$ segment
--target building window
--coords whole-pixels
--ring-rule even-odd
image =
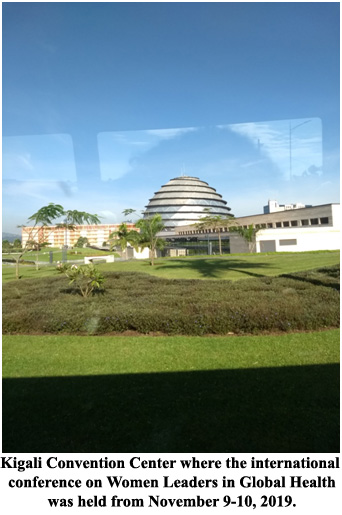
[[[279,244],[280,246],[297,245],[297,239],[286,239],[282,240],[279,240]]]
[[[289,227],[290,225],[289,221],[284,221],[283,223],[283,227]]]
[[[278,228],[282,227],[282,226],[281,222],[276,222],[276,227]]]
[[[319,221],[318,223],[318,218],[313,218],[315,219],[310,219],[311,225],[318,225]]]
[[[273,223],[268,223],[267,226],[267,228],[273,228]]]
[[[322,217],[324,218],[320,218],[320,223],[323,224],[328,224],[329,222],[329,218],[327,217]]]
[[[309,225],[309,221],[306,219],[302,220],[301,221],[301,225],[303,226],[307,226]]]
[[[291,221],[291,227],[294,227],[298,226],[298,221]]]

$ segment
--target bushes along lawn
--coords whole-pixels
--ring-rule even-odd
[[[300,272],[277,277],[263,277],[237,281],[166,280],[144,274],[124,272],[120,273],[106,272],[105,291],[86,300],[69,286],[66,277],[57,276],[32,280],[9,282],[3,286],[3,334],[61,334],[102,334],[127,331],[135,331],[143,333],[187,334],[191,335],[270,332],[279,331],[312,330],[339,326],[339,265],[311,271]]]

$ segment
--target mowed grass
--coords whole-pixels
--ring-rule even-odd
[[[67,260],[80,260],[86,257],[113,255],[119,258],[119,254],[115,251],[94,249],[89,247],[81,248],[77,248],[76,247],[67,250]],[[47,247],[42,249],[38,252],[38,261],[48,263],[50,260],[50,251],[53,255],[53,263],[55,264],[63,259],[63,251],[59,248],[51,247]],[[27,251],[22,255],[22,260],[35,262],[37,259],[37,251]],[[13,251],[12,253],[8,253],[4,252],[2,255],[4,259],[14,259],[14,255],[16,257],[21,253]]]
[[[157,260],[156,267],[151,267],[146,260],[99,265],[107,275],[107,288],[104,294],[85,299],[71,290],[65,277],[58,276],[53,268],[37,271],[21,266],[23,281],[13,281],[14,269],[5,275],[4,308],[9,331],[23,334],[3,336],[3,452],[200,452],[339,452],[339,330],[263,336],[224,336],[220,337],[160,336],[76,336],[81,333],[96,334],[101,326],[105,331],[133,329],[149,333],[151,323],[165,323],[163,332],[178,331],[178,325],[166,330],[166,323],[183,320],[182,331],[206,331],[212,322],[219,332],[227,332],[227,318],[245,333],[275,328],[286,331],[310,327],[337,326],[339,294],[338,251],[296,254],[233,255],[224,257],[186,258]],[[41,336],[24,334],[27,328],[34,332],[39,322],[48,334]],[[172,310],[169,321],[167,309]],[[282,274],[288,277],[273,277]]]
[[[83,248],[75,248],[67,250],[67,260],[77,260],[82,259],[85,257],[112,255],[119,257],[119,254],[113,251],[107,250],[99,250],[87,247]],[[53,253],[53,262],[62,261],[63,255],[62,250],[55,248],[46,248],[39,252],[39,261],[44,261],[49,262],[49,251],[51,250]],[[36,253],[24,255],[24,260],[26,256],[31,256],[31,259],[36,259]]]
[[[205,337],[150,337],[10,336],[3,336],[3,452],[254,452],[339,452],[339,330],[321,332],[277,336]]]
[[[138,260],[99,265],[103,271],[130,271],[146,273],[159,277],[171,279],[202,279],[225,280],[237,280],[250,277],[273,276],[318,268],[338,264],[340,256],[339,251],[333,251],[323,252],[252,254],[234,254],[223,256],[164,258],[157,259],[153,267],[145,260]]]
[[[339,263],[340,251],[322,251],[320,252],[290,253],[249,254],[218,256],[175,258],[158,258],[155,262],[155,266],[151,267],[148,260],[135,260],[102,264],[97,265],[100,270],[118,272],[140,272],[167,279],[201,279],[224,280],[237,280],[250,277],[271,276],[296,272],[334,265]],[[23,279],[44,277],[55,274],[55,267],[44,266],[37,272],[34,267],[26,266],[20,266],[20,273]],[[3,270],[3,283],[15,279],[15,268],[6,266]]]

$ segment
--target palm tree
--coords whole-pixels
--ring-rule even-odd
[[[138,251],[139,243],[139,235],[137,231],[133,230],[128,230],[127,223],[123,223],[119,226],[118,230],[110,234],[109,239],[110,246],[111,250],[116,246],[120,247],[122,252],[125,251],[126,258],[127,260],[127,246],[129,245],[133,246]]]
[[[59,227],[65,227],[65,245],[68,245],[68,231],[74,231],[76,225],[82,225],[87,224],[96,225],[100,223],[99,217],[95,214],[93,215],[88,213],[75,210],[68,210],[64,211],[63,210],[64,222],[56,225]]]
[[[164,227],[164,223],[160,214],[156,214],[150,217],[143,218],[137,221],[136,226],[140,229],[139,240],[140,246],[144,247],[148,247],[150,250],[150,265],[153,266],[154,262],[155,253],[157,249],[162,249],[165,244],[164,240],[158,237],[158,233],[162,231]]]
[[[28,238],[25,245],[21,250],[17,257],[15,257],[16,263],[16,278],[19,279],[19,264],[20,260],[25,253],[30,250],[30,246],[33,239],[36,245],[37,255],[36,268],[38,271],[38,254],[39,246],[49,244],[44,239],[44,228],[52,225],[58,218],[65,217],[64,222],[56,224],[54,229],[50,230],[50,234],[59,227],[63,227],[67,230],[75,230],[75,225],[90,224],[98,224],[100,221],[99,217],[95,214],[93,215],[88,213],[75,210],[64,210],[63,206],[53,203],[49,203],[48,205],[41,208],[28,219],[28,222],[33,222],[33,226],[29,228]]]
[[[208,214],[208,215],[200,219],[200,221],[195,225],[200,229],[206,230],[211,229],[218,234],[219,246],[219,254],[222,255],[221,229],[224,227],[230,226],[235,220],[233,216],[226,216],[224,217],[220,215],[212,215]],[[206,209],[205,211],[211,211]]]

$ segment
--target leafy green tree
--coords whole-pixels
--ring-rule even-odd
[[[36,268],[38,271],[39,246],[45,245],[49,244],[44,239],[44,234],[43,229],[48,226],[55,225],[55,228],[63,227],[67,230],[75,230],[75,225],[92,224],[98,224],[100,221],[99,216],[75,210],[65,210],[60,204],[49,203],[48,205],[41,208],[35,213],[28,218],[28,223],[34,224],[30,228],[27,241],[26,243],[19,253],[15,256],[16,264],[16,278],[19,279],[19,264],[22,257],[26,252],[34,250],[32,247],[32,240],[36,243],[37,258],[36,263]],[[62,223],[56,223],[56,221],[61,218],[65,218]],[[49,232],[51,233],[56,229],[54,229]]]
[[[63,227],[65,230],[65,245],[69,244],[68,243],[68,231],[74,231],[76,225],[96,225],[100,223],[99,217],[95,214],[93,215],[88,213],[75,210],[63,210],[63,215],[62,215],[64,219],[62,223],[58,223],[56,227]]]
[[[224,227],[230,227],[235,221],[234,216],[228,216],[214,215],[208,214],[201,218],[199,222],[195,224],[197,228],[205,230],[211,230],[218,235],[219,247],[219,254],[222,255],[221,229]],[[204,212],[209,212],[209,209],[205,209]]]
[[[130,208],[128,209],[124,209],[122,213],[123,213],[125,217],[130,216],[130,215],[135,213],[137,211],[135,210]],[[129,223],[132,223],[132,220],[128,220],[125,222]]]
[[[17,249],[21,248],[21,240],[18,238],[16,238],[13,242],[13,248]]]
[[[140,229],[139,239],[139,243],[141,247],[145,247],[149,248],[150,252],[150,265],[153,266],[154,262],[155,254],[157,249],[162,249],[166,242],[157,235],[162,231],[164,227],[164,223],[160,214],[156,214],[151,217],[143,218],[137,221],[135,225]]]
[[[119,227],[118,230],[110,234],[109,239],[110,246],[111,250],[118,245],[123,253],[124,251],[127,259],[127,248],[129,244],[136,249],[134,250],[138,250],[139,246],[139,235],[137,231],[133,230],[129,230],[126,223],[122,223]]]
[[[83,247],[88,245],[89,243],[89,242],[88,238],[80,236],[77,241],[75,245],[75,247],[79,248],[83,248]]]
[[[2,243],[2,249],[3,253],[4,251],[6,252],[10,251],[12,247],[11,243],[7,240],[3,240]]]
[[[51,225],[54,221],[56,219],[63,215],[64,211],[63,207],[58,204],[51,203],[41,208],[35,213],[28,218],[28,223],[32,223],[26,243],[15,257],[16,261],[16,278],[19,279],[19,264],[22,257],[26,252],[36,250],[37,254],[36,264],[36,268],[38,271],[39,245],[41,241],[43,233],[42,229],[47,226]]]

